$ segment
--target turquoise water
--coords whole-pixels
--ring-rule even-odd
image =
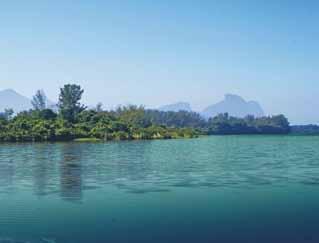
[[[0,243],[26,242],[35,243],[56,242],[61,243],[148,242],[216,242],[220,243],[227,242],[319,242],[319,137],[269,136],[215,136],[196,139],[97,143],[9,144],[0,144]]]

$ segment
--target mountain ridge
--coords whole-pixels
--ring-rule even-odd
[[[252,115],[256,117],[260,117],[265,115],[264,111],[260,104],[256,101],[252,100],[253,101],[247,101],[239,95],[231,94],[225,94],[224,99],[221,101],[207,107],[203,110],[198,112],[206,119],[213,117],[221,113],[228,113],[229,115],[242,118],[248,115]],[[176,112],[181,111],[187,111],[191,112],[193,111],[190,104],[186,102],[179,102],[167,105],[166,105],[159,108],[160,111],[172,111]]]
[[[247,101],[240,96],[239,95],[229,94],[225,94],[225,96],[223,100],[213,105],[211,105],[204,109],[201,113],[205,118],[208,118],[213,117],[221,113],[227,113],[231,116],[240,117],[240,118],[244,117],[248,115],[252,115],[256,117],[260,117],[265,115],[264,111],[261,106],[257,101]]]
[[[12,109],[16,112],[18,112],[23,110],[27,110],[31,108],[32,107],[30,99],[16,92],[15,90],[11,89],[5,89],[1,91],[0,92],[0,111],[2,111],[6,109]]]
[[[6,109],[13,109],[15,113],[17,113],[26,110],[32,109],[31,99],[23,95],[22,95],[13,89],[8,88],[0,91],[0,112],[4,111]],[[48,99],[47,100],[47,106],[52,109],[55,109],[56,103],[53,102]]]
[[[238,95],[232,94],[226,94],[223,100],[215,104],[209,106],[202,111],[197,112],[207,119],[215,116],[221,113],[227,113],[231,116],[240,117],[244,117],[248,115],[253,115],[256,117],[264,116],[264,112],[260,104],[256,101],[247,101]],[[12,89],[5,89],[0,92],[0,112],[5,109],[12,108],[16,113],[24,110],[28,110],[32,108],[31,99],[24,96]],[[171,111],[176,112],[181,111],[194,112],[189,102],[176,102],[176,103],[165,105],[158,108],[158,110],[163,111]],[[47,99],[47,104],[49,108],[56,109],[56,103],[55,103]]]

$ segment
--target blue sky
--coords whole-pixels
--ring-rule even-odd
[[[149,1],[144,0],[134,1],[81,1],[16,1],[12,0],[1,3],[0,26],[0,89],[12,88],[29,97],[38,89],[44,89],[51,100],[55,100],[58,94],[58,89],[65,83],[79,83],[85,88],[84,102],[93,105],[101,101],[107,108],[129,103],[144,104],[148,107],[155,107],[165,104],[181,101],[190,102],[197,111],[222,99],[225,92],[238,94],[249,100],[258,100],[268,114],[285,113],[293,123],[319,123],[319,71],[319,27],[319,1],[304,1],[285,0],[253,1],[244,0],[202,1],[173,0]]]

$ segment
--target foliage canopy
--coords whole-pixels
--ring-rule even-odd
[[[231,117],[227,113],[219,115],[213,118],[206,120],[197,113],[184,111],[174,112],[166,112],[155,110],[148,110],[141,106],[123,106],[111,111],[104,111],[99,103],[95,109],[88,109],[80,102],[84,91],[79,85],[71,84],[66,84],[60,91],[58,107],[58,112],[46,108],[46,97],[42,91],[37,91],[32,101],[34,109],[21,112],[13,117],[13,111],[8,109],[4,112],[0,114],[0,141],[14,142],[27,141],[65,141],[77,139],[79,141],[121,140],[138,139],[158,139],[181,138],[193,138],[199,135],[228,134],[286,134],[290,132],[290,128],[288,120],[282,115],[267,117],[256,118],[252,116],[248,116],[244,118]]]

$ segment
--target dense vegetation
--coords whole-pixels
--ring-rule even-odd
[[[255,118],[252,115],[245,118],[238,118],[232,117],[227,114],[221,114],[208,120],[203,119],[198,113],[185,111],[175,112],[166,112],[155,110],[147,110],[142,107],[134,106],[121,107],[112,111],[106,111],[102,109],[102,105],[99,103],[95,109],[87,109],[84,105],[80,103],[82,97],[83,91],[80,86],[69,84],[60,89],[59,101],[56,109],[48,109],[45,95],[43,91],[37,91],[32,100],[33,109],[28,111],[21,112],[14,116],[14,112],[10,109],[5,110],[0,116],[0,141],[16,142],[23,141],[64,141],[77,139],[82,141],[93,140],[115,140],[148,139],[189,138],[195,137],[201,134],[211,135],[214,134],[284,134],[289,133],[290,127],[286,118],[282,115],[269,117]]]
[[[299,135],[297,134],[304,135],[319,135],[319,126],[317,125],[301,125],[297,126],[291,126],[291,133],[294,134]]]
[[[288,120],[282,115],[255,118],[254,116],[247,116],[244,118],[238,118],[230,116],[226,113],[217,116],[208,120],[208,121],[201,117],[198,113],[185,111],[173,112],[165,112],[154,110],[147,110],[145,113],[147,118],[155,124],[170,127],[181,128],[186,127],[190,127],[201,131],[201,133],[210,135],[243,134],[286,134],[290,132],[290,128]]]
[[[226,113],[227,114],[221,114],[213,118],[209,119],[208,124],[208,134],[222,134],[220,135],[227,134],[286,134],[290,132],[290,128],[288,120],[283,115],[279,115],[270,117],[264,117],[256,118],[252,116],[247,116],[244,118],[236,118],[230,116]]]
[[[169,111],[167,112],[155,110],[146,110],[145,113],[146,116],[152,123],[168,127],[182,128],[189,127],[202,130],[203,129],[207,126],[207,121],[199,114],[195,112],[180,111],[176,112]]]
[[[28,111],[21,112],[13,117],[13,111],[9,109],[0,114],[0,141],[16,142],[23,141],[64,141],[78,139],[82,140],[93,139],[113,140],[146,139],[177,138],[189,138],[197,136],[199,133],[192,128],[177,128],[164,126],[155,124],[148,117],[144,108],[135,106],[121,107],[114,111],[103,111],[100,104],[94,109],[88,109],[80,103],[83,91],[79,85],[66,85],[60,90],[59,102],[56,111],[47,108],[46,103],[46,97],[42,91],[37,91],[32,101],[33,109]]]

